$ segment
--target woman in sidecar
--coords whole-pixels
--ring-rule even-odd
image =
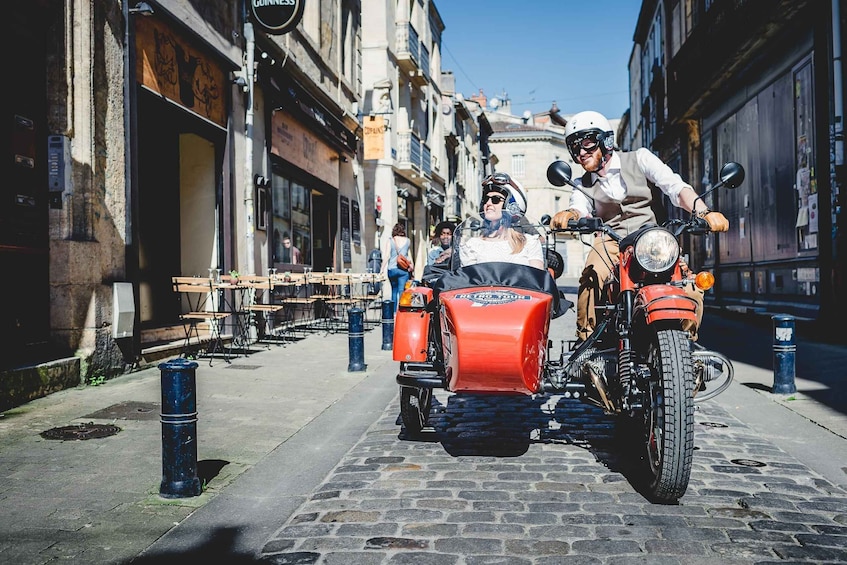
[[[401,413],[407,432],[416,433],[427,423],[432,388],[443,388],[455,392],[514,394],[533,394],[541,392],[550,320],[564,312],[563,301],[553,279],[545,268],[545,258],[538,228],[525,219],[526,196],[519,184],[503,172],[484,180],[481,216],[466,219],[454,231],[452,252],[449,262],[426,269],[422,284],[415,284],[401,293],[394,331],[393,358],[401,363],[397,381],[401,389]]]
[[[452,244],[452,254],[448,260],[425,270],[423,279],[426,284],[436,290],[463,288],[492,285],[540,290],[559,296],[558,290],[537,273],[513,265],[523,265],[542,271],[546,268],[546,256],[540,240],[545,236],[538,230],[538,224],[532,224],[526,219],[527,201],[526,193],[520,183],[505,173],[496,173],[483,180],[483,197],[480,207],[481,217],[470,217],[455,229]],[[553,318],[561,313],[555,307],[552,312]]]

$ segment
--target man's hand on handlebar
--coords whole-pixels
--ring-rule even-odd
[[[706,222],[712,232],[726,232],[729,228],[729,223],[726,217],[721,213],[717,211],[707,211],[707,212],[699,214]]]
[[[580,218],[580,214],[576,210],[568,209],[556,213],[551,221],[551,228],[557,229],[568,228],[568,220],[577,220]]]

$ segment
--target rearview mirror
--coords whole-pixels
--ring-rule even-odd
[[[550,164],[547,169],[547,178],[550,183],[555,186],[563,186],[570,183],[572,176],[572,170],[568,163],[558,160]]]
[[[743,181],[745,177],[745,172],[743,166],[736,162],[727,162],[721,169],[719,174],[721,183],[728,188],[733,189],[738,187]]]

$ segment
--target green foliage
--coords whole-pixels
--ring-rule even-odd
[[[107,379],[106,375],[100,373],[96,373],[86,378],[86,384],[89,386],[99,386],[105,383]]]

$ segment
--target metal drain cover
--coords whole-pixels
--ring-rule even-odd
[[[45,431],[40,434],[44,439],[67,440],[83,440],[106,437],[114,435],[122,429],[110,424],[95,424],[89,421],[89,423],[53,428]]]
[[[129,401],[125,401],[108,407],[81,417],[94,420],[114,420],[118,419],[129,420],[139,420],[158,421],[160,417],[161,407],[160,403]]]

